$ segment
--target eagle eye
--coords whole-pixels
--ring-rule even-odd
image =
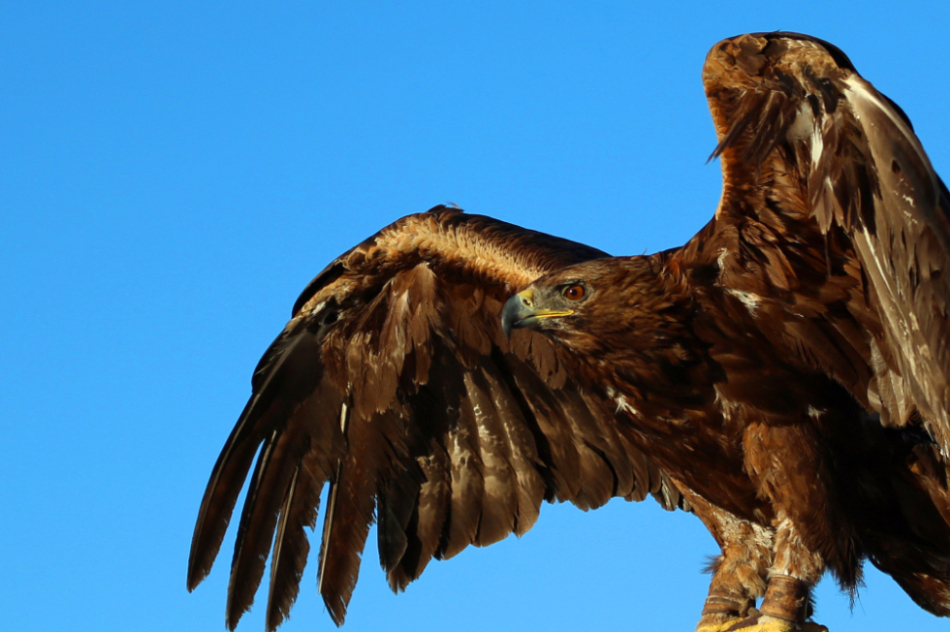
[[[578,301],[584,298],[586,293],[586,288],[582,285],[577,283],[566,286],[562,291],[562,295],[569,300],[574,301]]]

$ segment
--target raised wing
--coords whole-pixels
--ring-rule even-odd
[[[741,243],[723,265],[723,284],[743,288],[752,303],[764,297],[781,299],[787,307],[785,335],[799,352],[837,378],[888,425],[923,421],[946,455],[950,452],[948,314],[950,254],[950,194],[932,167],[904,112],[857,73],[847,57],[834,46],[808,36],[786,33],[744,35],[721,42],[708,55],[702,76],[720,142],[713,155],[721,157],[725,188],[715,222],[735,234]]]
[[[506,298],[541,275],[569,264],[606,255],[595,249],[454,209],[438,207],[427,213],[403,218],[335,260],[309,285],[294,307],[292,319],[261,360],[252,379],[252,395],[216,463],[200,509],[189,562],[188,587],[192,590],[210,571],[253,458],[258,455],[241,518],[231,572],[226,620],[232,630],[253,601],[273,540],[267,625],[273,631],[287,615],[294,601],[310,547],[304,528],[315,526],[321,489],[330,482],[319,565],[319,588],[334,622],[342,624],[371,522],[377,519],[380,561],[395,591],[419,576],[431,558],[448,559],[469,545],[486,546],[512,533],[524,534],[537,519],[541,500],[568,500],[585,509],[602,505],[615,495],[638,501],[652,492],[670,510],[683,502],[661,472],[629,443],[605,407],[568,376],[548,338],[526,330],[515,331],[510,342],[502,334],[499,314]]]

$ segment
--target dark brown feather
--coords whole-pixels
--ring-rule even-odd
[[[316,522],[321,486],[313,482],[309,468],[314,464],[305,462],[296,468],[281,509],[275,536],[275,544],[272,556],[270,582],[266,619],[266,627],[269,632],[275,630],[287,618],[299,592],[299,586],[310,549],[309,542],[304,531],[304,527],[314,528]]]
[[[287,490],[276,531],[274,549],[271,562],[270,588],[267,611],[268,630],[274,630],[288,614],[296,596],[310,547],[305,527],[313,528],[316,523],[320,494],[324,485],[335,473],[335,468],[340,459],[343,449],[339,420],[342,406],[340,391],[327,381],[323,381],[296,411],[288,425],[306,428],[310,434],[307,440],[310,449],[298,464]]]

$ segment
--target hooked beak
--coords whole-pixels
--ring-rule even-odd
[[[566,316],[573,314],[573,310],[566,310],[560,311],[536,308],[534,302],[534,290],[529,288],[511,297],[505,304],[501,313],[501,320],[502,328],[506,338],[510,338],[512,328],[529,328],[536,329],[540,327],[540,321],[546,318]]]

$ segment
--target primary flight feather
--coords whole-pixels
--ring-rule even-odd
[[[900,108],[860,77],[841,50],[806,35],[775,33],[738,36],[715,45],[706,60],[703,79],[716,129],[725,184],[714,218],[683,247],[648,256],[614,257],[585,246],[444,206],[401,219],[333,261],[303,292],[288,324],[254,370],[251,397],[217,461],[200,508],[189,561],[188,588],[193,589],[211,570],[242,486],[251,472],[231,568],[226,620],[231,630],[250,606],[271,556],[266,628],[274,630],[290,612],[310,549],[305,527],[315,527],[322,490],[327,487],[318,571],[319,587],[333,621],[342,625],[372,521],[378,522],[378,555],[394,591],[417,579],[431,559],[448,559],[469,545],[483,546],[532,528],[543,499],[596,508],[616,496],[694,511],[722,548],[697,628],[703,632],[812,630],[810,591],[826,571],[853,591],[865,559],[892,576],[920,606],[937,615],[950,616],[950,412],[948,408],[948,278],[942,273],[950,261],[950,197]]]

